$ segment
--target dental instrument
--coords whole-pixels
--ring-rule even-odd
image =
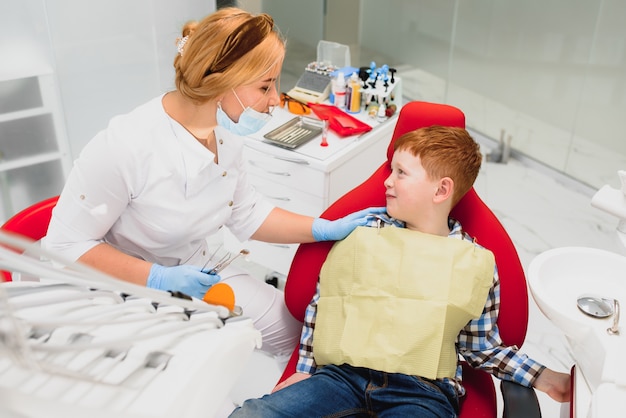
[[[207,266],[213,259],[217,253],[223,246],[223,244],[220,244],[211,254],[206,263],[203,265],[202,270],[204,270]]]
[[[236,259],[241,256],[246,256],[251,252],[247,249],[242,249],[238,254],[232,257],[230,253],[226,254],[216,265],[207,272],[207,274],[217,274],[228,266]]]

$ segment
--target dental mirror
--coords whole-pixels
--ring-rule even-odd
[[[613,300],[599,297],[591,295],[581,295],[577,300],[577,305],[580,310],[584,313],[592,317],[597,318],[605,318],[609,317],[614,314],[614,305]]]

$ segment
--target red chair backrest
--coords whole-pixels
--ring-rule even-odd
[[[3,231],[15,233],[34,240],[38,240],[42,238],[46,235],[52,213],[52,209],[55,207],[59,197],[55,196],[39,202],[19,212],[6,221],[0,228]],[[6,271],[1,271],[5,281],[12,281],[11,273]]]
[[[510,237],[496,216],[481,199],[473,188],[457,203],[450,215],[460,221],[465,231],[476,239],[478,243],[494,253],[500,281],[500,309],[497,323],[502,339],[506,345],[512,345],[521,346],[525,339],[527,329],[528,313],[528,298],[525,274],[516,249]]]
[[[498,323],[504,344],[521,346],[525,338],[528,313],[528,300],[525,276],[515,248],[508,234],[493,213],[479,197],[473,187],[453,209],[451,216],[460,221],[465,231],[476,238],[479,243],[494,252],[501,282],[501,305]],[[465,116],[458,108],[448,105],[423,102],[411,102],[402,107],[387,153],[387,160],[365,181],[332,204],[321,216],[327,219],[336,219],[363,208],[386,205],[385,188],[383,183],[390,173],[390,163],[393,153],[393,144],[396,138],[407,132],[427,126],[436,125],[465,127]],[[299,245],[292,262],[285,286],[285,299],[287,307],[295,318],[302,321],[306,307],[314,295],[319,272],[324,261],[334,242],[318,242]],[[295,352],[282,377],[281,382],[293,372]]]

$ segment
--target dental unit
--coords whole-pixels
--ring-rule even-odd
[[[261,334],[244,315],[235,317],[227,308],[120,281],[83,266],[70,264],[24,240],[0,231],[0,270],[18,272],[41,280],[0,283],[0,416],[120,417],[125,418],[210,417],[219,412],[254,349],[261,346]],[[68,265],[65,269],[51,268],[50,259]],[[28,255],[9,250],[7,246],[28,251]]]

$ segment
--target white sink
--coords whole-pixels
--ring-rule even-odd
[[[595,319],[583,314],[577,307],[577,298],[584,294],[591,294],[609,298],[617,298],[626,308],[626,257],[612,252],[598,249],[582,247],[564,247],[546,251],[533,259],[529,267],[528,276],[531,293],[543,313],[569,337],[573,338],[584,332],[586,327],[606,327],[612,325],[613,318],[608,318],[604,320]]]
[[[546,251],[533,259],[528,270],[528,280],[531,293],[538,306],[545,316],[565,333],[577,366],[584,377],[586,385],[593,396],[601,384],[603,388],[611,384],[621,394],[620,405],[626,398],[626,363],[623,358],[626,351],[626,326],[620,326],[625,320],[626,313],[622,310],[618,335],[612,335],[606,331],[613,326],[614,316],[603,319],[593,318],[580,311],[577,306],[577,300],[580,296],[589,294],[620,301],[622,306],[626,309],[626,257],[609,251],[583,247],[564,247]]]

